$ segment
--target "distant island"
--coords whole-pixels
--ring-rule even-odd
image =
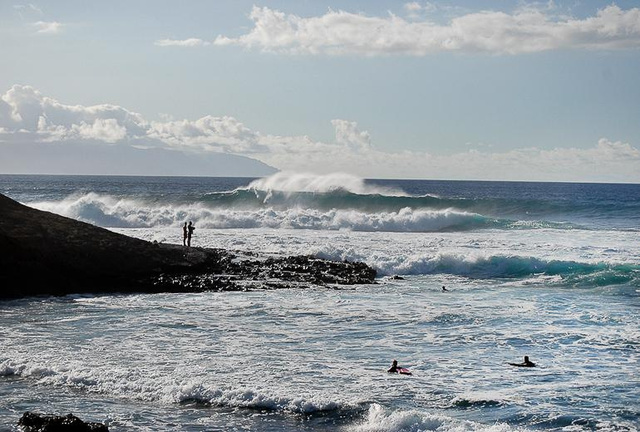
[[[74,142],[54,143],[5,142],[0,145],[0,172],[7,174],[24,174],[117,175],[180,176],[249,177],[262,177],[277,173],[277,169],[257,160],[248,157],[218,152],[192,153],[161,148],[136,148],[131,146],[114,144],[89,146]]]
[[[133,238],[82,222],[28,207],[0,194],[0,298],[13,298],[41,295],[64,295],[77,293],[189,292],[211,290],[231,290],[268,289],[331,284],[349,285],[375,283],[376,271],[364,263],[327,261],[310,256],[276,257],[258,256],[248,253],[233,252],[221,249],[189,248],[180,245],[155,243]]]

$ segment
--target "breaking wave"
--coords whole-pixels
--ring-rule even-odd
[[[248,186],[227,191],[206,193],[198,196],[174,194],[136,195],[116,195],[112,193],[83,192],[72,194],[58,200],[36,201],[28,204],[34,207],[108,228],[144,228],[178,226],[186,220],[194,220],[200,227],[217,229],[250,228],[375,231],[400,232],[449,232],[482,229],[532,229],[543,228],[572,229],[578,226],[563,220],[548,220],[532,217],[529,213],[542,208],[538,203],[489,199],[444,198],[430,195],[413,196],[396,189],[366,183],[363,179],[345,174],[321,176],[281,173],[268,178],[253,181]]]
[[[368,184],[361,178],[350,174],[342,173],[337,173],[326,175],[320,175],[300,173],[281,172],[271,176],[255,180],[248,185],[247,190],[262,191],[277,191],[291,193],[301,192],[316,193],[329,193],[337,191],[343,191],[361,195],[373,195],[406,196],[406,194],[400,190],[393,188]]]
[[[308,415],[317,413],[358,411],[362,409],[359,404],[345,400],[334,400],[315,395],[299,396],[281,395],[255,389],[229,386],[224,388],[206,385],[196,380],[182,380],[178,377],[143,376],[131,371],[102,369],[55,365],[44,366],[31,362],[17,362],[6,359],[0,362],[0,377],[17,376],[34,380],[40,385],[73,388],[91,393],[108,394],[135,400],[182,404],[194,404],[230,408],[242,408]]]
[[[386,409],[382,406],[374,403],[370,407],[365,420],[355,427],[349,429],[358,432],[396,432],[405,431],[409,432],[428,431],[481,431],[506,432],[514,429],[510,426],[506,424],[483,425],[475,422],[459,420],[440,414],[433,414],[416,410],[392,410]]]
[[[30,198],[29,205],[106,227],[141,228],[178,225],[187,220],[194,220],[201,226],[213,228],[297,228],[321,230],[350,229],[364,231],[430,232],[445,231],[462,231],[487,228],[516,230],[545,228],[566,229],[590,229],[607,226],[636,232],[640,208],[635,200],[609,199],[582,194],[570,199],[552,190],[546,192],[533,188],[533,192],[517,193],[519,186],[510,185],[505,191],[474,189],[472,194],[462,188],[451,187],[441,194],[429,193],[429,185],[408,182],[387,184],[383,181],[366,180],[349,174],[316,175],[289,173],[279,173],[272,176],[255,180],[242,187],[235,181],[208,186],[164,179],[160,182],[139,185],[132,183],[125,187],[116,182],[101,183],[75,190],[67,187],[56,195],[48,189]]]
[[[555,280],[565,285],[586,286],[605,286],[640,281],[640,266],[636,264],[621,264],[601,262],[594,263],[562,260],[547,260],[534,257],[500,255],[476,256],[448,253],[401,255],[390,256],[386,255],[363,256],[350,250],[342,250],[328,246],[311,251],[321,258],[337,260],[353,260],[364,261],[375,268],[381,276],[394,275],[413,275],[442,274],[458,276],[474,279],[521,279],[531,277],[544,277],[547,284]]]
[[[184,220],[194,220],[202,228],[222,229],[237,228],[281,228],[294,229],[376,231],[407,232],[463,231],[482,228],[518,228],[512,221],[491,218],[478,214],[448,209],[441,210],[402,208],[396,211],[371,212],[345,208],[327,208],[326,210],[302,206],[286,207],[281,206],[250,209],[240,207],[219,206],[196,203],[189,205],[152,205],[131,199],[114,197],[90,193],[85,195],[68,197],[61,201],[33,203],[34,207],[105,227],[120,228],[144,228],[180,225]]]

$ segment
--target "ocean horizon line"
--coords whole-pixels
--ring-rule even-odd
[[[584,185],[640,185],[640,182],[619,182],[583,181],[577,180],[573,181],[551,180],[504,180],[494,179],[490,180],[484,179],[446,179],[424,178],[409,178],[381,177],[376,178],[370,177],[362,177],[361,179],[365,181],[397,181],[402,182],[406,181],[445,182],[468,183],[505,183],[516,184],[520,183],[527,184],[561,184]],[[75,174],[39,173],[0,173],[0,176],[13,177],[70,177],[79,178],[83,177],[92,178],[154,178],[163,179],[167,178],[196,179],[243,179],[252,180],[271,177],[273,175],[259,176],[215,176],[165,175],[123,174]],[[329,173],[321,174],[304,172],[296,173],[294,174],[306,174],[320,177],[343,173]],[[275,174],[283,173],[282,170]]]

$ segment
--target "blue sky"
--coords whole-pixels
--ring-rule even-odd
[[[64,153],[64,143],[117,146],[156,147],[191,153],[230,153],[249,157],[283,170],[325,173],[341,170],[367,177],[640,182],[640,12],[637,2],[563,1],[548,2],[502,1],[339,1],[123,1],[101,2],[71,1],[22,2],[1,0],[0,5],[0,141],[0,157],[3,144],[29,143],[56,144]]]

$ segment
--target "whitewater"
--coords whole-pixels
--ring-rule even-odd
[[[638,363],[640,346],[640,185],[366,180],[345,174],[325,175],[282,173],[263,179],[139,177],[0,176],[0,192],[23,203],[150,241],[181,243],[181,224],[191,219],[196,225],[193,245],[272,255],[309,254],[329,259],[365,261],[379,272],[378,284],[346,288],[320,287],[252,292],[34,298],[0,302],[0,425],[11,431],[23,410],[75,414],[89,420],[106,422],[112,430],[424,431],[601,430],[637,430],[640,426],[640,383]],[[409,377],[385,373],[394,358],[414,373]],[[512,368],[506,363],[520,361],[526,354],[539,366],[531,369]]]

